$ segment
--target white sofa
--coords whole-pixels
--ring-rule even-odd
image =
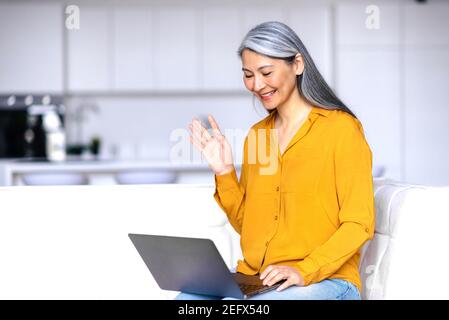
[[[238,236],[229,225],[224,214],[213,199],[214,185],[173,184],[169,185],[20,187],[0,187],[0,299],[171,299],[178,293],[160,290],[129,239],[127,233],[162,234],[210,238],[214,241],[228,266],[232,267],[241,255]],[[364,246],[360,268],[365,288],[363,294],[364,299],[427,298],[449,298],[445,290],[448,280],[441,276],[449,265],[449,259],[445,249],[449,239],[447,229],[449,218],[449,188],[437,188],[399,184],[392,181],[375,179],[377,222],[375,238]]]
[[[374,238],[363,247],[360,271],[364,287],[362,294],[362,299],[449,299],[447,288],[449,281],[445,274],[449,267],[449,252],[446,247],[449,243],[449,187],[436,187],[405,184],[386,179],[374,179],[376,218],[376,230]]]

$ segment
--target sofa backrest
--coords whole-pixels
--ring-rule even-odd
[[[449,266],[449,256],[445,247],[449,240],[449,233],[447,229],[449,222],[449,187],[434,187],[404,184],[386,179],[376,179],[374,185],[375,195],[376,229],[374,238],[363,247],[360,268],[363,285],[362,299],[447,299],[447,293],[445,289],[449,283],[444,276],[445,272]]]

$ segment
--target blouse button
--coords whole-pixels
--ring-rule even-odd
[[[278,185],[276,188],[276,191],[280,191],[278,190],[280,189]]]

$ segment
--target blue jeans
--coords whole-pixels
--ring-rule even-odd
[[[250,297],[248,300],[361,300],[361,297],[357,287],[353,284],[347,281],[339,279],[327,279],[320,282],[302,287],[292,286],[279,292],[273,290]],[[224,298],[212,296],[186,293],[181,293],[174,298],[177,300],[217,300],[221,299],[226,300],[237,300],[237,299],[229,297]]]

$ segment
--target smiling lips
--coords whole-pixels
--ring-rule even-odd
[[[271,99],[271,98],[276,91],[277,90],[273,90],[273,91],[268,92],[264,94],[260,94],[260,95],[263,100],[267,100]]]

